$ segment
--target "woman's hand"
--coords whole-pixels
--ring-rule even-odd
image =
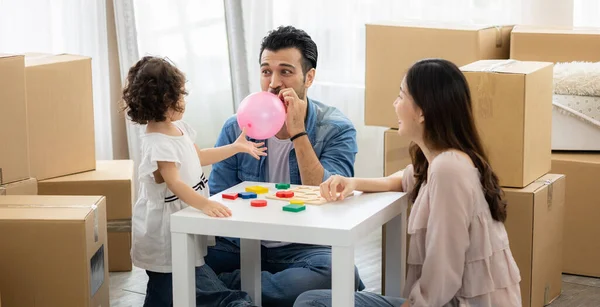
[[[328,201],[335,201],[339,199],[342,200],[344,199],[344,195],[348,195],[348,194],[356,189],[356,183],[354,179],[345,177],[338,175],[333,175],[320,185],[321,196]]]

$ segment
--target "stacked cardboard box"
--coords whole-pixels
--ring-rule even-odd
[[[380,126],[391,128],[398,128],[398,122],[393,110],[392,103],[397,96],[403,76],[413,63],[421,59],[428,58],[443,58],[451,61],[460,66],[482,59],[509,59],[509,43],[512,26],[477,26],[471,25],[415,22],[366,24],[365,111],[365,125]]]
[[[598,144],[590,140],[600,138],[600,129],[566,115],[571,121],[561,120],[560,114],[554,111],[552,127],[553,133],[553,149],[570,150],[575,152],[555,152],[552,156],[552,172],[564,174],[567,176],[564,226],[563,272],[568,273],[600,277],[600,266],[596,263],[600,256],[600,245],[596,244],[598,235],[600,235],[600,224],[596,223],[600,215],[598,208],[599,199],[596,192],[598,187],[597,180],[600,176],[600,152],[597,152]],[[582,62],[600,62],[600,28],[516,26],[511,37],[511,58],[523,60],[548,61],[557,63]],[[577,153],[578,150],[597,150],[587,153]],[[582,135],[587,135],[586,139],[581,139]],[[555,147],[555,143],[561,145]]]
[[[562,233],[565,181],[564,175],[556,174],[548,174],[551,169],[551,132],[553,77],[553,63],[541,62],[506,60],[502,61],[484,60],[461,67],[471,90],[473,113],[476,125],[491,165],[497,175],[504,190],[508,204],[508,219],[505,224],[508,234],[511,249],[521,273],[522,306],[542,306],[548,304],[560,295],[562,282],[560,264],[562,260]]]
[[[25,57],[25,70],[27,94],[27,105],[28,141],[30,153],[29,163],[31,168],[31,176],[39,180],[62,176],[95,169],[95,151],[94,118],[92,97],[91,58],[73,55],[55,55],[33,54]]]
[[[422,58],[435,57],[448,59],[460,66],[470,85],[476,124],[492,166],[499,177],[509,203],[508,219],[506,226],[512,250],[522,275],[523,306],[537,306],[549,303],[559,295],[561,290],[561,272],[562,226],[565,186],[565,176],[560,174],[549,174],[551,167],[551,132],[553,76],[553,64],[545,61],[538,62],[507,61],[511,27],[498,28],[460,29],[449,27],[442,29],[423,26],[367,25],[367,53],[365,117],[365,124],[397,128],[397,122],[390,104],[397,95],[402,76],[411,64]],[[388,176],[400,170],[410,163],[408,151],[408,141],[397,135],[397,130],[390,129],[384,133],[384,175]],[[391,71],[399,75],[391,76],[385,71]],[[492,33],[498,34],[497,39],[492,40]],[[495,56],[490,56],[490,50],[495,50]],[[411,45],[410,51],[401,47]]]
[[[2,185],[30,178],[28,136],[26,101],[24,56],[20,55],[0,55],[0,104],[2,112],[0,112],[0,142],[3,144],[0,147],[0,185]]]
[[[0,273],[0,288],[4,305],[10,307],[33,307],[37,306],[58,307],[88,307],[109,306],[109,283],[106,241],[106,215],[105,198],[101,196],[8,196],[0,197]]]
[[[600,265],[598,261],[600,257],[600,226],[598,222],[600,218],[600,194],[596,191],[600,191],[600,153],[553,153],[552,160],[552,172],[564,173],[567,177],[564,235],[564,242],[562,270],[566,273],[589,276],[600,277]]]
[[[96,166],[91,73],[91,58],[69,55],[28,54],[15,56],[0,56],[0,138],[4,146],[0,147],[0,237],[0,251],[0,290],[4,295],[5,306],[38,306],[40,301],[45,306],[108,306],[108,249],[106,243],[106,209],[103,194],[89,198],[76,197],[38,196],[38,181],[94,170]],[[57,282],[57,276],[61,277],[62,282]]]
[[[130,255],[131,241],[131,220],[134,195],[133,191],[134,181],[134,166],[132,160],[113,160],[109,161],[97,161],[97,170],[39,181],[39,195],[102,195],[106,197],[107,217],[109,271],[130,271],[132,267]]]

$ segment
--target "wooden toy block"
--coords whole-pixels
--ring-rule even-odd
[[[267,201],[265,200],[260,200],[256,199],[258,200],[252,200],[251,202],[251,206],[254,207],[263,207],[267,206]]]
[[[253,192],[241,192],[237,194],[243,199],[248,199],[257,198],[257,194]]]
[[[268,188],[261,186],[248,186],[250,187],[246,187],[245,190],[247,192],[253,192],[257,194],[261,194],[268,193]]]
[[[290,188],[290,184],[286,183],[277,183],[276,185],[276,189],[281,189],[283,190],[288,189]]]
[[[292,199],[291,201],[290,199],[290,204],[304,205],[304,201],[297,199]]]
[[[223,193],[222,196],[222,198],[227,199],[234,200],[238,198],[238,193]]]
[[[285,191],[279,191],[276,193],[272,193],[265,195],[265,198],[277,200],[288,201],[291,199],[302,201],[306,204],[315,205],[324,205],[328,201],[320,195],[320,187],[316,186],[297,186]],[[283,192],[292,192],[294,196],[286,197],[281,196]],[[354,192],[353,191],[344,196],[345,198],[353,196]]]
[[[282,207],[283,211],[295,212],[299,212],[305,210],[306,208],[307,207],[303,205],[291,204]]]
[[[276,191],[276,196],[280,198],[292,198],[294,196],[294,192],[290,191],[278,191],[277,193]]]

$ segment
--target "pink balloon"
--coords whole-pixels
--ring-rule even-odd
[[[286,116],[286,112],[283,103],[278,96],[269,92],[264,91],[248,95],[241,103],[237,112],[237,121],[240,128],[246,128],[246,134],[251,138],[261,140],[267,139],[275,135],[283,126]]]

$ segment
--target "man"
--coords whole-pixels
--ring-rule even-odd
[[[267,140],[268,156],[258,160],[237,155],[213,165],[209,183],[211,193],[218,193],[243,181],[280,182],[317,186],[333,174],[353,176],[355,156],[357,152],[356,132],[352,123],[337,109],[307,98],[307,91],[314,81],[317,61],[317,46],[307,33],[288,25],[272,31],[262,40],[260,55],[261,89],[279,95],[287,110],[285,124],[275,136]],[[263,306],[292,306],[297,296],[308,290],[331,288],[331,247],[322,246],[262,241],[262,292]],[[229,287],[238,289],[240,285],[240,261],[239,238],[217,238],[217,245],[209,249],[206,261]],[[222,146],[234,142],[241,130],[234,115],[226,121],[215,146]],[[364,288],[356,270],[356,286],[360,291]]]

